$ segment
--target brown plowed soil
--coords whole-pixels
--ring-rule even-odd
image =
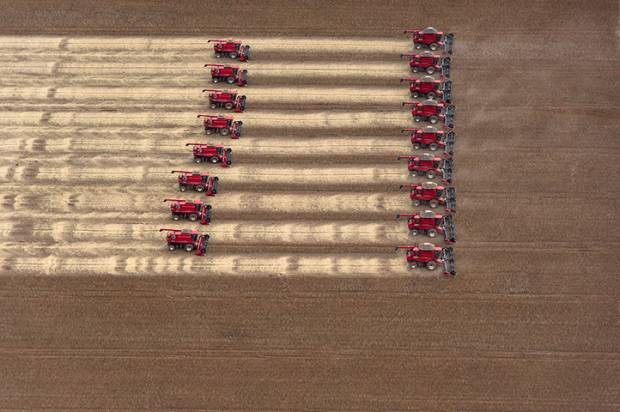
[[[470,2],[372,1],[252,2],[8,1],[3,3],[0,48],[0,409],[117,409],[316,410],[603,411],[620,409],[619,246],[616,211],[619,198],[618,3],[612,1]],[[453,75],[457,122],[455,182],[458,192],[456,257],[460,277],[447,280],[427,271],[409,271],[391,246],[412,241],[394,214],[412,210],[406,195],[397,185],[413,180],[395,157],[412,149],[398,128],[411,125],[409,114],[399,104],[409,96],[397,79],[409,73],[397,54],[410,46],[401,29],[431,24],[456,33]],[[227,142],[235,152],[234,168],[211,168],[222,179],[221,193],[209,200],[215,211],[207,257],[167,252],[158,227],[171,226],[162,198],[178,195],[170,169],[195,168],[184,142],[206,140],[195,114],[207,108],[201,89],[209,86],[203,64],[213,60],[204,39],[225,36],[243,37],[255,48],[250,74],[244,138]]]

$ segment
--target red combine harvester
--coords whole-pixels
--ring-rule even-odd
[[[437,98],[449,103],[451,102],[452,90],[452,81],[448,80],[444,81],[435,79],[429,76],[425,76],[421,78],[401,78],[399,82],[409,81],[410,83],[409,89],[412,97],[413,98],[425,97],[429,99],[433,99]]]
[[[212,177],[205,173],[186,171],[174,170],[170,173],[180,173],[178,177],[179,190],[182,192],[189,190],[194,190],[198,192],[204,192],[208,196],[213,196],[217,194],[219,183],[219,177]]]
[[[440,131],[436,128],[432,126],[427,126],[421,129],[417,128],[405,128],[401,129],[401,133],[407,132],[411,132],[411,142],[414,150],[427,149],[434,151],[440,149],[444,149],[444,157],[448,158],[453,155],[453,151],[455,139],[455,132],[453,131],[446,132],[442,130]]]
[[[200,221],[201,224],[207,225],[210,223],[212,214],[212,206],[203,204],[201,200],[195,200],[193,201],[181,199],[164,199],[164,202],[171,202],[170,207],[171,215],[173,220],[177,221],[181,219],[188,219],[191,221]]]
[[[234,59],[238,59],[239,61],[244,62],[251,58],[251,53],[250,46],[246,45],[242,45],[241,41],[232,40],[226,39],[209,39],[207,43],[214,43],[214,54],[216,58],[227,57]]]
[[[438,234],[443,234],[446,242],[456,242],[454,219],[452,215],[445,215],[437,214],[429,209],[418,214],[400,214],[396,215],[396,219],[400,219],[402,216],[408,218],[408,228],[412,236],[416,236],[419,234],[424,234],[434,239]]]
[[[410,57],[410,61],[409,63],[411,71],[415,73],[421,72],[425,72],[430,75],[435,73],[439,73],[446,78],[450,78],[450,65],[451,61],[450,57],[443,57],[436,55],[429,51],[424,51],[418,54],[411,52],[401,54],[400,57]]]
[[[229,167],[232,163],[232,148],[226,148],[222,145],[218,145],[195,143],[186,143],[186,146],[193,146],[193,155],[195,163],[208,162],[215,164],[219,163],[223,167]]]
[[[207,89],[203,89],[202,92],[209,92],[209,98],[210,108],[213,109],[223,108],[227,110],[232,110],[237,113],[245,111],[246,100],[246,96],[238,94],[237,90],[227,90]]]
[[[456,212],[456,192],[455,188],[441,186],[433,182],[425,182],[423,183],[417,183],[400,185],[401,190],[405,187],[410,188],[410,197],[413,206],[417,207],[423,204],[427,204],[432,208],[436,208],[440,205],[444,206],[449,211]]]
[[[431,243],[423,243],[411,245],[397,246],[395,250],[406,249],[406,259],[410,268],[425,267],[430,270],[434,270],[439,266],[443,266],[444,270],[444,275],[453,277],[457,275],[455,265],[454,252],[452,247],[444,247],[436,246]]]
[[[209,234],[203,234],[195,230],[160,228],[160,232],[164,231],[168,232],[166,237],[168,248],[171,252],[177,249],[184,249],[188,252],[195,251],[195,255],[202,256],[206,251],[209,238]]]
[[[247,85],[247,70],[240,70],[239,66],[234,65],[212,64],[205,64],[204,67],[211,67],[211,75],[213,83],[226,82],[229,84],[236,84],[241,87]]]
[[[219,133],[223,136],[231,135],[231,138],[239,138],[242,134],[243,126],[243,122],[234,120],[233,116],[227,116],[221,114],[217,115],[199,114],[197,118],[204,118],[203,124],[205,132],[208,135],[215,133]]]
[[[411,33],[414,46],[415,49],[419,50],[425,48],[435,51],[441,48],[447,53],[452,54],[454,39],[454,35],[451,33],[438,32],[434,27],[428,27],[422,30],[416,29],[408,29],[403,32],[406,33]]]
[[[448,105],[430,99],[422,102],[411,101],[402,103],[402,105],[412,105],[413,107],[411,113],[415,122],[427,121],[433,124],[443,121],[446,126],[450,128],[454,128],[455,106],[453,105]]]
[[[398,156],[396,160],[406,159],[408,162],[408,169],[411,175],[416,174],[419,176],[425,176],[429,179],[433,179],[437,176],[440,176],[441,180],[447,183],[452,183],[453,163],[452,159],[445,159],[440,157],[436,157],[428,153],[424,153],[419,156]]]

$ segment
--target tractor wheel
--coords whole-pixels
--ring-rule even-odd
[[[418,268],[417,267],[417,263],[415,262],[410,262],[409,264],[409,268],[412,269]]]
[[[169,244],[168,246],[168,250],[170,251],[174,251],[176,248],[177,247],[173,244]]]
[[[417,236],[419,233],[417,229],[412,229],[410,232],[411,235],[413,236]]]
[[[438,206],[438,201],[433,199],[434,200],[429,201],[429,206],[432,208],[437,208]]]
[[[416,73],[420,70],[419,69],[417,66],[414,66],[412,69],[413,72]]]
[[[228,77],[226,80],[227,83],[230,84],[234,84],[235,82],[235,78],[231,76],[232,77]]]
[[[436,269],[437,267],[436,263],[431,261],[426,263],[426,267],[427,269],[432,271]]]
[[[182,184],[179,188],[181,192],[185,192],[187,189],[187,187],[183,185]]]
[[[197,185],[195,188],[196,191],[199,192],[203,192],[205,189],[206,188],[202,185]]]
[[[427,178],[432,179],[436,178],[435,177],[435,172],[431,170],[428,170],[426,174]]]
[[[221,53],[217,52],[215,54],[216,59],[217,58],[221,58]]]
[[[430,116],[429,119],[430,123],[435,124],[437,123],[439,119],[438,118],[437,116]]]
[[[438,232],[434,229],[429,229],[427,232],[428,236],[432,238],[436,237],[437,233]]]
[[[224,128],[220,129],[220,134],[223,136],[227,136],[229,134],[230,130],[227,128]]]
[[[415,49],[419,50],[422,49],[422,44],[418,43],[415,43],[414,45]]]
[[[417,150],[421,149],[421,145],[419,143],[415,143],[414,145],[413,143],[413,149]]]
[[[205,131],[206,134],[209,135],[213,134],[213,129],[211,128],[206,128]]]
[[[174,214],[173,216],[172,214],[172,218],[174,221],[178,221],[180,218],[180,216],[176,214]]]
[[[432,143],[428,146],[431,151],[436,151],[438,149],[438,145],[436,143]]]
[[[430,66],[428,68],[427,66],[426,73],[430,75],[434,74],[435,70],[434,67]]]
[[[193,244],[186,244],[184,247],[184,249],[188,252],[189,252],[193,251],[194,247]]]
[[[219,83],[219,78],[217,77],[213,77],[212,79],[212,83],[216,84]]]
[[[213,109],[217,109],[217,104],[215,103],[211,103],[210,108]]]
[[[432,92],[428,92],[427,94],[427,98],[431,99],[435,99],[436,95],[435,93],[431,91]]]
[[[415,91],[413,92],[412,92],[411,96],[414,98],[418,98],[420,96],[419,92]]]
[[[230,54],[229,52],[229,57],[233,59],[236,59],[238,56],[236,52],[231,52]]]
[[[419,116],[414,116],[414,121],[417,122],[421,122],[422,120],[423,119]]]
[[[203,160],[199,157],[197,157],[194,159],[195,163],[201,163],[202,161]]]
[[[429,50],[436,51],[438,48],[438,44],[434,43],[432,43],[433,44],[430,44],[429,48],[431,49]]]
[[[190,214],[189,216],[189,220],[192,221],[196,221],[198,219],[198,215],[196,214]]]
[[[219,160],[215,155],[214,157],[212,157],[208,160],[213,164],[217,164]]]
[[[225,102],[224,108],[228,110],[232,110],[234,106],[233,103],[229,102],[227,102],[226,104]]]
[[[421,205],[421,201],[417,199],[413,199],[415,200],[412,200],[412,205],[415,207],[417,207]]]

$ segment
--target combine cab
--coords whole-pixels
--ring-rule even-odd
[[[443,121],[446,126],[450,128],[454,128],[455,107],[452,105],[447,105],[430,99],[423,102],[409,101],[411,102],[403,102],[402,105],[412,105],[413,107],[411,113],[415,122],[420,122],[427,121],[433,124]]]
[[[229,84],[235,84],[241,87],[247,85],[247,70],[240,70],[239,66],[234,65],[212,64],[205,64],[204,67],[211,67],[211,75],[213,83],[225,82]]]
[[[160,232],[164,231],[168,232],[166,237],[168,249],[172,251],[179,249],[184,249],[188,252],[195,251],[195,255],[200,256],[204,255],[206,251],[209,238],[209,234],[203,234],[195,230],[182,230],[178,229],[160,228]]]
[[[425,153],[419,156],[401,156],[397,157],[397,160],[406,159],[408,162],[408,169],[411,175],[416,174],[419,176],[425,176],[429,179],[433,179],[437,176],[440,176],[441,180],[447,183],[452,183],[453,162],[452,159],[446,159],[439,157],[435,157],[428,153]]]
[[[410,63],[409,61],[410,68],[413,73],[425,72],[430,75],[435,73],[439,73],[446,78],[450,78],[450,67],[451,61],[450,57],[443,57],[436,55],[429,51],[425,51],[418,54],[414,53],[404,53],[400,55],[401,58],[406,57],[410,57]]]
[[[420,50],[426,48],[434,51],[442,48],[445,53],[452,54],[453,49],[454,37],[453,33],[446,33],[437,31],[434,27],[428,27],[422,30],[416,29],[409,29],[404,31],[404,33],[411,33],[414,46],[415,49]]]
[[[425,182],[420,184],[416,183],[412,184],[405,184],[400,186],[400,190],[406,187],[410,188],[410,197],[413,206],[417,207],[423,204],[428,205],[432,208],[436,208],[440,205],[444,206],[449,211],[456,212],[456,192],[455,188],[441,186],[433,182]]]
[[[179,199],[164,199],[164,202],[171,202],[170,207],[171,215],[173,220],[177,221],[181,219],[187,219],[191,221],[200,221],[201,224],[207,225],[210,223],[212,214],[212,206],[203,204],[201,200],[194,200],[194,201]]]
[[[237,113],[245,111],[246,99],[246,95],[239,95],[236,90],[203,89],[202,92],[209,92],[209,98],[210,108],[213,109],[223,108],[227,110],[232,110]]]
[[[440,99],[448,103],[451,103],[452,89],[452,81],[448,80],[444,81],[435,79],[429,76],[425,76],[419,79],[415,78],[401,78],[399,82],[409,81],[410,83],[409,89],[412,97],[413,98],[425,97],[429,99]]]
[[[207,43],[214,43],[214,54],[216,58],[227,57],[232,59],[236,59],[242,62],[249,60],[251,56],[250,46],[246,45],[242,45],[241,41],[238,41],[226,39],[209,39]]]
[[[217,193],[219,185],[219,177],[212,177],[205,173],[175,170],[170,173],[179,173],[178,180],[179,190],[183,192],[190,190],[194,190],[198,192],[204,192],[208,196],[213,196]]]
[[[442,130],[440,131],[436,128],[432,126],[428,126],[421,129],[415,128],[407,128],[401,129],[401,133],[407,132],[411,132],[411,142],[414,150],[424,149],[428,149],[432,151],[436,151],[441,148],[444,152],[444,157],[448,158],[452,156],[454,147],[455,137],[455,133],[452,131],[446,132]]]
[[[200,114],[196,117],[204,119],[203,124],[205,132],[208,135],[215,133],[219,133],[223,136],[231,135],[231,138],[238,138],[242,135],[243,121],[235,121],[233,117],[220,114],[215,115]]]
[[[423,243],[419,244],[402,246],[397,246],[395,250],[406,249],[406,259],[410,268],[425,267],[430,270],[435,270],[438,266],[443,266],[444,275],[453,277],[457,275],[455,264],[454,253],[452,247],[444,247],[436,246],[431,243]]]
[[[431,210],[427,210],[418,214],[400,214],[396,215],[397,220],[403,217],[408,218],[408,228],[412,236],[423,234],[435,239],[438,234],[443,234],[445,242],[456,242],[454,220],[451,214],[445,215],[437,214]]]
[[[223,167],[229,167],[232,163],[232,148],[226,148],[222,145],[216,145],[196,143],[186,143],[186,146],[193,146],[193,155],[195,163],[208,162],[215,164],[219,163]]]

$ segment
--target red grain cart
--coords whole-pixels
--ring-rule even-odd
[[[232,156],[232,148],[226,148],[222,145],[218,145],[195,143],[186,143],[186,146],[193,146],[193,158],[196,163],[208,162],[215,164],[219,163],[223,167],[229,167],[232,163],[233,158]]]
[[[450,128],[454,128],[455,109],[455,105],[449,105],[429,99],[422,102],[411,101],[402,103],[402,105],[412,105],[413,107],[411,112],[414,122],[420,122],[427,121],[433,124],[443,121],[446,126]]]
[[[233,116],[222,115],[222,114],[217,115],[199,114],[197,118],[203,118],[203,124],[205,132],[208,135],[215,133],[218,133],[224,136],[230,135],[234,139],[238,138],[242,135],[243,125],[243,121],[235,121]]]
[[[251,58],[251,50],[249,45],[243,45],[241,41],[226,39],[209,39],[207,43],[213,43],[214,49],[214,56],[217,58],[226,57],[244,62]]]
[[[175,170],[170,173],[179,173],[178,180],[179,189],[182,193],[188,190],[194,190],[198,192],[204,192],[208,196],[213,196],[217,193],[219,186],[219,178],[210,176],[207,173]]]
[[[242,71],[238,66],[234,65],[212,64],[205,64],[204,67],[211,67],[211,72],[212,82],[216,84],[216,83],[225,82],[229,84],[235,84],[241,87],[247,85],[248,70],[243,69]]]
[[[456,136],[454,131],[447,131],[439,130],[432,126],[427,126],[423,128],[405,128],[401,129],[401,133],[410,132],[410,136],[412,145],[414,150],[427,149],[434,151],[441,149],[444,151],[444,157],[448,158],[452,156],[454,147],[455,137]]]
[[[408,29],[403,32],[406,34],[412,34],[412,41],[415,49],[420,50],[426,48],[434,51],[441,49],[446,53],[452,54],[454,41],[454,34],[450,33],[441,32],[433,27],[428,27],[424,29]]]
[[[413,206],[417,207],[423,204],[428,205],[432,208],[436,208],[440,205],[444,206],[447,211],[456,212],[456,192],[455,188],[441,186],[433,182],[425,182],[423,183],[417,183],[400,185],[401,190],[405,187],[410,188],[410,197]]]
[[[407,224],[411,235],[414,236],[421,234],[434,238],[439,234],[443,234],[445,242],[456,242],[454,219],[450,214],[444,215],[436,213],[430,210],[427,210],[422,212],[414,214],[400,214],[396,215],[396,219],[403,217],[408,219]]]
[[[434,156],[428,153],[423,153],[422,155],[416,156],[398,156],[397,160],[405,159],[408,163],[408,169],[411,175],[416,174],[419,176],[425,176],[429,179],[433,179],[437,176],[439,176],[441,180],[447,183],[452,183],[453,165],[453,160]]]
[[[451,61],[450,57],[443,57],[436,55],[429,51],[425,51],[418,54],[411,52],[401,54],[400,57],[409,57],[410,61],[409,63],[411,71],[415,73],[424,72],[430,75],[435,73],[439,73],[446,78],[450,78],[450,67]]]
[[[428,76],[424,76],[421,78],[412,78],[408,77],[399,79],[401,83],[406,81],[410,82],[409,88],[412,98],[426,97],[428,99],[439,99],[449,103],[451,102],[452,92],[452,80],[438,80]]]
[[[406,249],[406,260],[410,268],[424,267],[430,270],[435,270],[438,266],[443,266],[443,271],[444,275],[453,277],[457,275],[455,265],[454,252],[452,247],[444,247],[436,246],[431,243],[420,243],[422,244],[405,245],[396,247],[396,250],[402,249]]]
[[[213,109],[223,108],[227,110],[232,110],[235,112],[242,112],[245,110],[246,100],[246,96],[238,94],[237,90],[227,90],[207,89],[203,89],[202,92],[209,92],[209,100],[210,108]]]
[[[187,219],[191,221],[200,221],[200,223],[206,225],[210,223],[212,214],[212,205],[205,205],[201,200],[193,200],[195,201],[180,199],[164,199],[164,202],[172,202],[170,205],[171,216],[173,220],[177,221],[181,219]]]
[[[195,255],[200,256],[204,255],[206,251],[209,238],[209,234],[203,234],[195,230],[162,228],[161,227],[160,232],[164,231],[168,231],[166,238],[168,249],[172,251],[179,249],[183,249],[189,252],[195,251]]]

